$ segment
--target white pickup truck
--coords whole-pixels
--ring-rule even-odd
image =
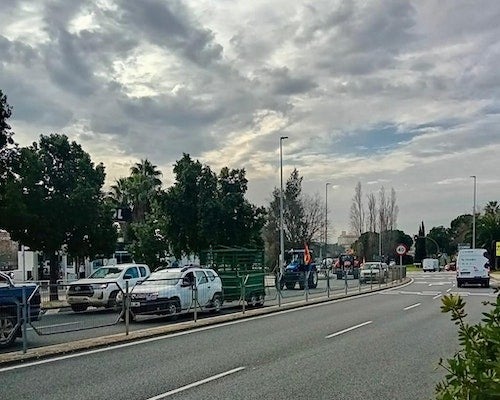
[[[143,281],[151,275],[150,268],[144,264],[121,264],[117,265],[103,267],[98,269],[87,278],[74,281],[70,283],[66,293],[67,300],[73,311],[77,312],[86,310],[89,306],[110,308],[115,306],[117,295],[125,290],[127,280],[129,285],[129,291],[139,282]]]

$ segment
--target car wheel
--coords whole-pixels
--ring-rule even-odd
[[[13,316],[2,314],[0,317],[0,347],[6,347],[12,344],[16,337],[16,318]]]
[[[71,309],[75,312],[82,312],[86,310],[87,310],[88,306],[87,304],[71,304]]]
[[[118,294],[119,291],[118,290],[116,291],[111,292],[108,301],[107,308],[114,308],[116,305],[116,298]]]
[[[167,309],[167,314],[173,319],[177,319],[178,314],[180,311],[180,305],[179,301],[175,300],[177,301],[172,301],[168,304]]]
[[[211,312],[214,313],[218,313],[221,311],[222,305],[222,300],[220,296],[220,295],[215,294],[213,298],[211,303],[212,307]]]
[[[265,296],[264,294],[260,294],[258,297],[258,305],[259,307],[263,307],[265,302]]]

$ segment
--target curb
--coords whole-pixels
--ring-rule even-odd
[[[278,305],[255,309],[247,309],[245,313],[240,312],[232,314],[216,316],[202,319],[196,322],[192,321],[183,322],[164,326],[149,328],[129,332],[129,335],[122,333],[58,344],[28,349],[26,355],[19,351],[0,354],[0,367],[6,367],[12,365],[30,361],[37,361],[55,356],[59,356],[74,353],[82,352],[87,350],[101,348],[116,344],[131,342],[141,339],[166,335],[230,321],[246,319],[260,315],[271,314],[282,311],[292,309],[296,309],[315,304],[327,303],[360,296],[403,286],[412,282],[411,278],[406,277],[403,281],[389,286],[358,291],[351,293],[334,295],[330,297],[322,297],[310,299],[308,302],[301,300],[294,302],[282,304],[280,308]]]

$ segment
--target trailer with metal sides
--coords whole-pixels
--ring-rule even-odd
[[[246,302],[249,306],[256,307],[264,305],[265,297],[265,276],[266,272],[264,266],[264,251],[259,249],[253,249],[238,247],[218,247],[200,252],[200,263],[202,266],[216,270],[222,282],[223,296],[224,302],[229,302],[233,301]]]

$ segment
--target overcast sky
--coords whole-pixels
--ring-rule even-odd
[[[500,1],[433,0],[401,1],[181,0],[68,0],[32,1],[2,0],[0,11],[0,86],[14,110],[11,122],[17,142],[24,146],[38,140],[40,134],[63,133],[82,145],[96,163],[105,163],[108,183],[128,174],[131,164],[147,157],[162,170],[165,188],[172,184],[172,165],[186,152],[218,172],[223,166],[246,169],[249,182],[248,200],[267,206],[273,187],[279,186],[279,136],[289,136],[283,147],[284,176],[296,167],[304,178],[304,191],[324,197],[326,183],[331,182],[328,198],[331,239],[349,228],[349,210],[356,183],[360,181],[365,195],[383,187],[396,190],[399,208],[398,228],[415,234],[422,219],[427,228],[448,224],[458,215],[473,211],[473,175],[477,176],[477,206],[500,199]]]

